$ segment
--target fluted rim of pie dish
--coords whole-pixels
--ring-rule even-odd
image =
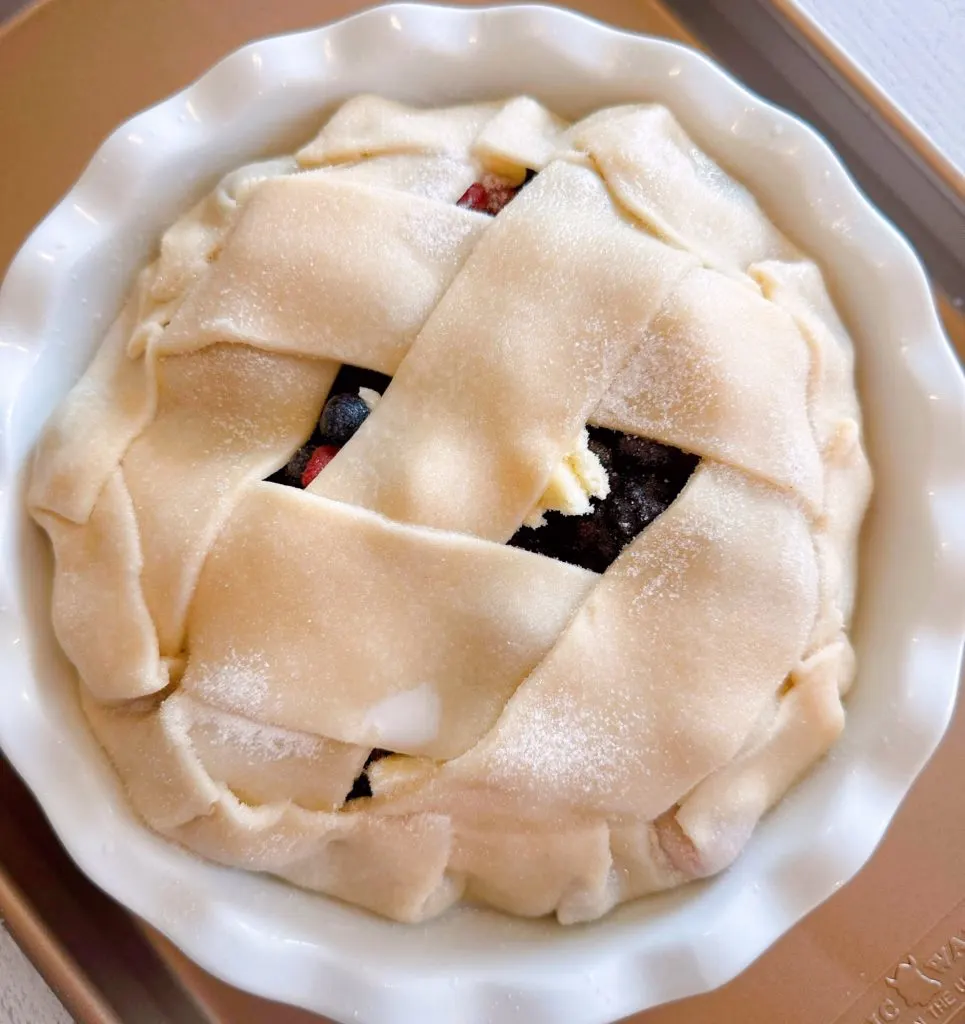
[[[825,142],[802,122],[757,98],[704,56],[677,43],[621,32],[561,9],[535,6],[469,9],[393,4],[325,27],[252,43],[229,56],[187,89],[130,120],[106,140],[74,188],[33,233],[15,260],[0,291],[0,537],[4,546],[0,567],[0,741],[3,751],[34,792],[71,856],[96,884],[158,929],[207,970],[244,990],[362,1024],[601,1023],[726,983],[864,865],[949,722],[957,689],[965,613],[965,393],[960,370],[942,333],[923,269],[904,238],[869,205]],[[600,922],[568,929],[464,907],[414,929],[269,879],[204,862],[152,835],[135,821],[66,688],[49,682],[65,670],[36,616],[39,571],[23,510],[21,480],[25,458],[51,405],[88,362],[90,350],[164,226],[230,168],[268,150],[306,138],[336,100],[357,91],[378,91],[411,102],[440,103],[530,92],[567,115],[622,101],[664,98],[704,149],[751,185],[772,217],[824,265],[859,347],[859,377],[878,492],[862,550],[862,583],[855,634],[861,660],[843,740],[764,822],[735,866],[715,879],[624,906]]]

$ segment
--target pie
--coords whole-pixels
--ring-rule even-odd
[[[529,98],[425,111],[362,95],[346,102],[298,154],[237,169],[168,230],[86,373],[47,426],[33,464],[28,500],[56,555],[51,617],[60,643],[80,675],[82,708],[138,814],[151,829],[214,861],[273,874],[404,922],[427,920],[462,898],[520,915],[586,922],[627,900],[722,870],[736,857],[762,815],[837,738],[855,665],[848,632],[855,592],[857,536],[870,491],[850,342],[816,266],[773,226],[749,193],[697,148],[663,106],[612,107],[571,125]]]

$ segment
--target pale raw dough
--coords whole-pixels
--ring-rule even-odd
[[[524,520],[524,525],[536,529],[546,524],[544,512],[555,511],[571,516],[586,515],[592,510],[591,498],[606,498],[610,492],[609,478],[606,469],[589,445],[589,432],[584,429],[572,450],[566,453],[558,464],[536,504]]]
[[[216,706],[264,721],[352,743],[446,760],[466,751],[489,731],[520,682],[536,668],[597,582],[597,574],[515,548],[393,522],[361,508],[265,482],[243,489],[233,515],[212,547],[196,589],[188,625],[188,661],[182,684],[189,693]],[[386,702],[425,686],[439,703],[436,727],[427,733],[404,720],[412,713],[396,703],[399,736],[391,737]],[[238,687],[223,667],[234,662],[258,667],[258,686]],[[407,742],[402,732],[420,734]]]
[[[503,543],[511,537],[544,492],[551,470],[566,454],[611,381],[646,335],[647,327],[675,282],[694,266],[692,259],[637,230],[615,209],[603,183],[590,171],[559,161],[540,174],[487,229],[427,321],[374,414],[309,488],[313,492],[378,511],[396,520],[463,532]]]
[[[81,677],[83,709],[138,813],[151,828],[213,860],[277,875],[403,921],[424,921],[463,897],[521,915],[590,921],[620,902],[726,868],[764,814],[839,734],[855,661],[847,635],[855,594],[857,536],[870,491],[850,342],[815,267],[773,227],[749,193],[700,151],[662,106],[620,106],[569,125],[528,97],[427,112],[365,95],[346,102],[298,155],[239,168],[167,232],[91,366],[47,427],[36,454],[27,503],[54,546],[53,627]],[[602,576],[503,543],[548,507],[580,515],[608,481],[585,447],[587,422],[662,441],[702,457],[677,501],[630,545]],[[263,482],[304,442],[343,361],[395,375],[363,426],[304,493]],[[494,173],[520,184],[530,169],[541,172],[495,220],[454,204],[472,182]],[[372,799],[344,800],[374,747],[395,752],[368,767]]]

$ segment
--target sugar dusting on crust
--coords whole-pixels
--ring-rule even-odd
[[[623,710],[618,713],[592,701],[585,701],[574,693],[555,693],[527,704],[526,715],[514,718],[512,728],[502,734],[501,743],[490,751],[486,763],[488,781],[510,792],[519,791],[522,784],[527,795],[538,801],[541,793],[566,793],[592,800],[605,782],[610,788],[618,776],[626,773],[625,756],[628,738],[637,731],[630,720],[641,712]]]
[[[479,232],[480,217],[460,209],[444,206],[435,208],[421,206],[405,213],[398,229],[401,238],[410,246],[411,250],[425,260],[434,263],[438,261],[457,267],[461,261],[464,247],[468,241]]]
[[[307,734],[269,725],[244,717],[195,704],[192,708],[192,724],[202,728],[208,739],[218,746],[229,747],[260,761],[276,762],[294,758],[309,759],[319,754],[320,739]]]
[[[267,658],[262,654],[253,653],[242,655],[230,653],[222,662],[207,666],[194,678],[194,689],[212,703],[233,709],[251,717],[262,710],[268,697],[271,668]]]

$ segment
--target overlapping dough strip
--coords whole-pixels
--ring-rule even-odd
[[[667,293],[695,262],[638,231],[615,209],[604,186],[593,172],[561,162],[550,165],[505,209],[486,232],[421,331],[376,410],[310,488],[314,493],[375,510],[395,520],[462,532],[504,543],[516,532],[544,489],[554,468],[572,445],[609,383],[645,338],[649,323]]]
[[[158,343],[163,354],[190,351],[219,340],[245,342],[267,350],[363,366],[394,374],[412,342],[491,219],[450,205],[385,188],[375,188],[333,175],[302,175],[268,181],[254,194],[212,271],[188,300]]]
[[[359,764],[353,749],[289,731],[243,750],[219,748],[216,759],[202,763],[208,745],[198,742],[198,729],[223,729],[237,741],[240,732],[259,727],[254,723],[241,722],[176,695],[148,712],[135,706],[108,709],[85,695],[81,698],[91,727],[113,763],[136,809],[149,826],[209,858],[254,870],[271,871],[304,886],[319,889],[407,922],[436,914],[460,895],[462,884],[446,877],[452,842],[448,821],[438,816],[418,815],[392,820],[334,810],[341,801],[336,787],[350,785]],[[262,787],[282,782],[285,770],[294,768],[295,783],[302,789],[314,782],[307,808],[286,797],[255,807],[242,802],[221,780],[215,782],[207,769],[225,769],[236,784],[239,776]],[[272,761],[278,744],[299,750],[303,764],[293,767],[291,758]]]
[[[565,141],[590,157],[616,198],[655,235],[698,257],[706,266],[741,279],[750,263],[762,260],[794,258],[798,253],[762,213],[753,196],[694,145],[670,112],[660,105],[615,108],[593,115],[571,128]]]
[[[184,690],[210,703],[272,724],[312,732],[343,741],[442,759],[462,754],[492,727],[515,688],[536,667],[597,581],[596,573],[516,549],[465,536],[403,526],[356,507],[262,482],[246,488],[232,516],[208,556],[192,605],[188,639],[190,657],[183,681]],[[232,685],[238,665],[249,673],[245,685]]]
[[[811,352],[808,408],[815,440],[822,457],[824,502],[813,532],[822,588],[819,614],[807,646],[808,656],[840,640],[848,644],[846,632],[853,611],[857,573],[856,562],[859,530],[871,490],[871,470],[861,441],[861,417],[854,388],[854,355],[852,345],[827,293],[819,270],[812,262],[802,261],[791,263],[765,262],[752,266],[749,271],[760,284],[766,296],[792,316]],[[851,682],[851,673],[840,681],[843,692]]]
[[[590,417],[594,424],[654,439],[745,470],[795,494],[817,515],[823,502],[823,466],[808,421],[807,403],[810,362],[808,350],[792,318],[742,281],[702,268],[686,276],[664,303],[646,340],[610,387]]]
[[[304,166],[330,165],[354,161],[388,153],[441,154],[462,158],[468,153],[478,135],[502,108],[502,103],[467,104],[445,108],[423,109],[410,107],[375,95],[363,94],[347,100],[326,122],[314,139],[298,151],[297,159]]]
[[[547,823],[563,817],[652,820],[737,754],[763,707],[800,656],[811,628],[817,604],[817,575],[807,522],[798,508],[732,469],[707,462],[700,465],[676,502],[623,552],[586,600],[549,655],[515,693],[494,729],[469,753],[428,774],[430,781],[418,795],[388,793],[382,811],[442,810],[458,821],[506,829],[514,821]]]
[[[133,440],[154,416],[154,388],[149,369],[144,360],[131,360],[126,353],[127,342],[136,325],[137,301],[132,296],[112,325],[87,371],[67,396],[45,428],[35,452],[26,501],[32,512],[49,512],[79,525],[88,521],[100,493]]]
[[[183,649],[184,619],[202,565],[222,525],[230,515],[244,482],[262,479],[281,467],[312,429],[338,367],[333,363],[262,351],[243,345],[215,344],[190,355],[161,358],[157,364],[157,410],[153,420],[128,449],[123,460],[123,474],[133,500],[141,530],[142,567],[141,580],[146,601],[158,632],[161,655],[176,655]]]
[[[743,190],[701,154],[661,107],[616,108],[570,128],[527,98],[447,112],[415,112],[373,96],[348,102],[298,158],[320,169],[292,177],[292,162],[239,177],[235,194],[201,203],[199,219],[175,229],[142,286],[140,331],[131,306],[42,442],[30,503],[55,543],[55,624],[92,695],[86,710],[147,823],[213,859],[269,871],[407,921],[437,914],[463,892],[515,912],[588,920],[618,902],[725,866],[763,812],[836,735],[852,666],[845,628],[853,599],[853,544],[868,490],[848,343],[813,265],[801,260]],[[590,594],[593,574],[482,540],[405,524],[426,524],[502,542],[516,529],[565,446],[586,419],[678,445],[705,458],[680,500],[621,556]],[[304,435],[340,360],[397,374],[386,398],[307,495],[252,482],[281,464]],[[544,171],[494,223],[450,205],[480,168],[521,180],[527,166]],[[423,756],[378,763],[374,802],[337,809],[370,747],[405,723],[417,728],[393,747]],[[100,702],[144,697],[177,677],[185,622],[189,647],[183,690],[160,701],[110,708]],[[97,624],[113,620],[115,602],[126,642],[106,644]],[[403,580],[422,578],[426,587],[399,599]],[[439,712],[433,737],[423,727],[432,707]]]
[[[56,559],[51,605],[53,626],[59,642],[91,692],[102,701],[117,701],[135,699],[165,688],[170,680],[161,661],[156,629],[145,602],[140,579],[143,562],[138,524],[132,501],[120,468],[115,468],[97,498],[86,522],[75,523],[54,514],[35,509],[33,515],[50,536]]]

